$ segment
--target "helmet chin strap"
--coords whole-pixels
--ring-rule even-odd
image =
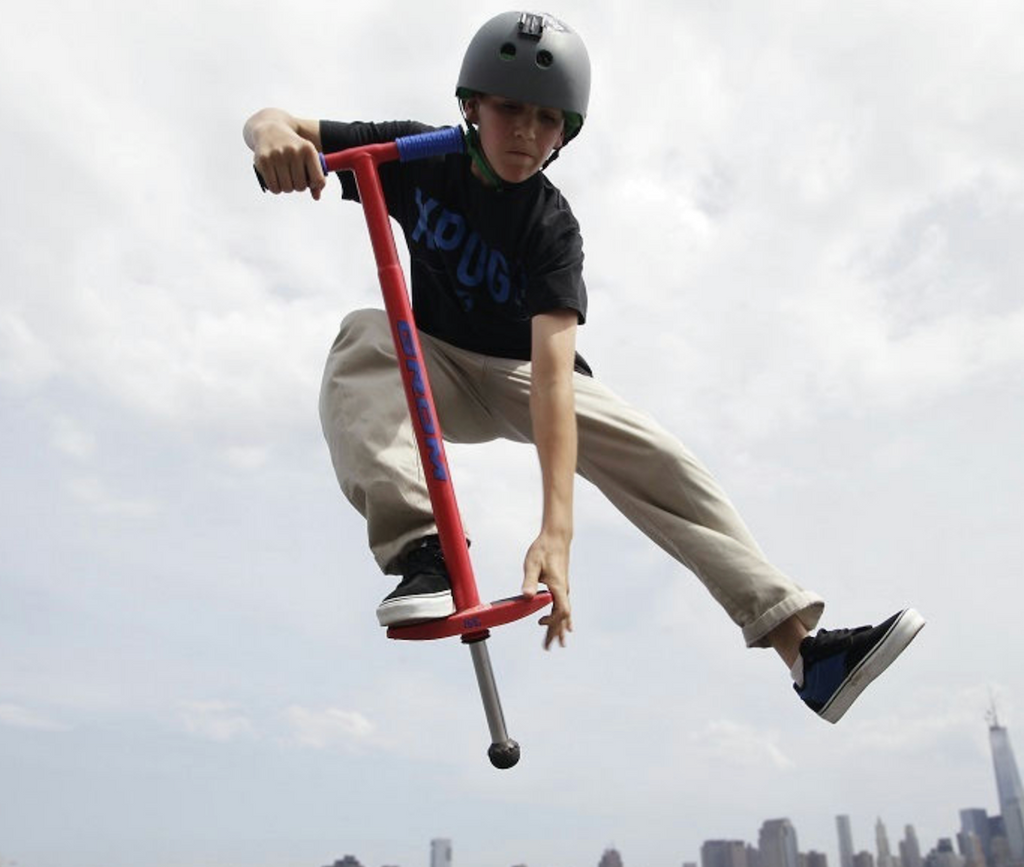
[[[560,152],[561,148],[556,146],[551,153],[542,165],[541,170],[545,169],[559,157]]]
[[[479,134],[475,127],[467,122],[466,131],[467,150],[474,164],[487,183],[500,192],[504,189],[503,182],[488,161],[480,143]]]
[[[465,123],[466,131],[466,149],[476,167],[486,182],[500,192],[503,188],[503,183],[488,161],[481,145],[477,128],[467,119],[464,97],[460,95],[459,102],[460,112]]]

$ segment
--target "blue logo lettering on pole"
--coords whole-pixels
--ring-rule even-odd
[[[411,326],[404,320],[397,320],[397,332],[403,356],[402,360],[409,375],[415,411],[413,415],[414,423],[418,423],[424,435],[425,446],[433,478],[439,481],[448,481],[449,477],[440,438],[440,429],[426,395],[426,388],[422,371],[416,350],[416,345]]]

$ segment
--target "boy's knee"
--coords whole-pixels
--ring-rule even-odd
[[[390,340],[389,325],[385,311],[372,308],[354,310],[345,316],[340,327],[337,343],[341,343],[346,340],[357,340],[382,336]]]
[[[330,351],[326,364],[324,386],[330,385],[330,380],[345,376],[350,373],[363,370],[376,363],[376,359],[382,355],[389,357],[393,354],[393,345],[387,316],[383,310],[371,309],[360,309],[345,315]]]

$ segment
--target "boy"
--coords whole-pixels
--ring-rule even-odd
[[[522,593],[533,596],[542,582],[552,592],[553,608],[543,619],[546,649],[572,629],[568,576],[575,472],[592,481],[631,521],[698,576],[742,631],[748,646],[774,647],[791,671],[798,694],[814,712],[835,723],[865,687],[897,657],[925,623],[915,611],[906,608],[878,626],[811,634],[825,603],[769,565],[745,525],[710,475],[673,436],[597,382],[576,350],[576,329],[587,317],[581,233],[567,202],[542,171],[583,128],[589,96],[590,64],[583,42],[573,30],[550,16],[511,12],[494,17],[479,30],[465,53],[456,91],[467,125],[470,154],[383,165],[381,177],[389,212],[402,226],[409,248],[413,306],[441,425],[450,442],[482,442],[500,437],[536,444],[544,496],[540,531],[526,553]],[[319,404],[324,431],[341,488],[367,521],[370,546],[383,572],[403,578],[377,609],[382,626],[447,616],[454,608],[385,315],[364,309],[347,316],[328,357]],[[329,152],[427,130],[418,123],[350,124],[301,120],[275,108],[250,117],[243,134],[268,189],[276,193],[308,190],[318,200],[325,184],[316,151]],[[351,176],[342,174],[343,197],[359,199]]]

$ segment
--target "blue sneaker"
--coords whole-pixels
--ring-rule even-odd
[[[794,683],[794,689],[807,706],[824,719],[833,723],[838,722],[863,690],[899,656],[925,624],[924,617],[908,607],[877,626],[865,626],[854,629],[819,630],[816,635],[805,638],[800,647],[804,673],[802,685]]]

